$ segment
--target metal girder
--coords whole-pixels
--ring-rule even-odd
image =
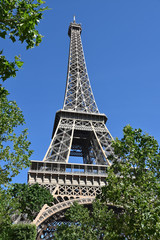
[[[73,199],[66,201],[58,203],[50,207],[46,207],[41,214],[38,214],[38,216],[36,218],[33,222],[37,227],[49,218],[53,216],[56,216],[57,213],[62,212],[70,207],[75,201],[79,203],[80,204],[91,204],[94,199],[94,197],[85,197],[83,198]],[[57,217],[56,220],[58,219]]]
[[[87,198],[82,198],[69,200],[52,206],[53,207],[46,207],[40,217],[39,218],[39,214],[33,223],[38,227],[38,229],[37,240],[44,239],[48,240],[49,239],[54,239],[54,233],[58,225],[59,226],[63,221],[63,223],[66,221],[64,215],[66,209],[70,208],[71,204],[72,206],[74,201],[78,202],[81,205],[91,205],[94,199],[93,197],[85,197]]]
[[[43,160],[44,161],[62,162],[67,163],[70,155],[79,157],[82,156],[84,163],[93,164],[91,163],[100,164],[104,164],[111,165],[107,157],[113,152],[111,145],[113,139],[110,133],[102,121],[93,121],[85,119],[84,120],[80,119],[72,118],[60,118],[58,125],[48,150]]]
[[[73,137],[74,125],[74,120],[70,119],[67,121],[66,119],[62,119],[60,120],[55,133],[48,150],[45,156],[43,161],[48,161],[63,162],[67,162],[68,160],[69,155],[72,141]],[[67,126],[64,125],[68,124],[67,125]]]

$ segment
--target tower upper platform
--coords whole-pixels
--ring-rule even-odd
[[[76,22],[71,22],[69,27],[68,32],[69,37],[71,37],[71,29],[77,30],[80,31],[81,34],[82,30],[81,24],[77,24]]]

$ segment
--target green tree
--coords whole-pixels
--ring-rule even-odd
[[[45,2],[41,0],[4,0],[0,0],[0,37],[5,39],[9,38],[13,43],[17,41],[22,43],[26,43],[26,49],[32,48],[39,45],[42,39],[42,35],[37,31],[36,27],[40,21],[43,17],[43,11],[48,8],[43,6]],[[0,52],[0,78],[4,81],[10,77],[15,77],[17,70],[24,64],[20,60],[19,56],[15,56],[13,61],[7,60],[4,54],[2,49]]]
[[[27,129],[25,129],[19,133],[15,133],[15,128],[19,127],[24,124],[24,118],[22,112],[18,107],[15,101],[9,101],[7,97],[8,93],[4,88],[0,87],[0,97],[1,95],[0,102],[1,100],[0,109],[0,165],[0,185],[3,185],[9,183],[14,176],[18,174],[20,170],[24,168],[29,166],[29,157],[31,156],[32,152],[33,151],[29,150],[30,143],[27,139]]]
[[[42,186],[38,185],[38,183],[31,185],[31,186],[27,184],[19,184],[15,183],[17,184],[13,184],[9,192],[14,201],[17,202],[17,209],[18,209],[20,213],[25,214],[27,215],[27,219],[31,221],[33,221],[39,211],[40,211],[44,204],[50,205],[53,201],[53,197],[49,190]]]
[[[15,224],[11,226],[9,237],[9,240],[35,240],[36,238],[37,233],[36,226],[37,225],[32,224]]]
[[[121,140],[116,139],[113,143],[114,155],[110,156],[112,164],[107,171],[107,182],[106,186],[102,188],[102,193],[93,205],[93,212],[81,206],[76,205],[71,207],[66,216],[71,223],[60,226],[57,231],[55,239],[86,239],[125,240],[129,239],[134,240],[145,239],[160,240],[160,156],[159,145],[155,139],[147,134],[143,134],[141,129],[132,129],[129,125],[123,128],[124,136]]]
[[[45,204],[51,205],[53,201],[53,197],[49,190],[45,189],[43,186],[39,186],[38,184],[31,185],[31,186],[27,184],[13,184],[6,190],[2,190],[1,188],[0,195],[0,200],[1,198],[0,207],[0,240],[10,240],[9,236],[10,232],[12,229],[12,223],[26,222],[27,223],[33,221],[37,214],[43,206]]]
[[[113,210],[108,211],[108,206],[98,200],[94,201],[96,202],[93,202],[92,211],[91,211],[83,206],[75,202],[67,212],[66,212],[65,216],[69,223],[67,224],[63,224],[59,227],[55,234],[55,238],[53,239],[62,240],[79,240],[77,239],[84,240],[92,240],[103,239],[110,240],[115,239],[115,234],[114,230],[117,226],[116,227],[115,215]]]
[[[8,100],[8,92],[0,83],[0,233],[3,239],[7,239],[7,234],[6,225],[8,227],[11,223],[10,217],[15,209],[17,209],[17,204],[7,191],[7,188],[14,176],[18,174],[21,169],[29,166],[29,158],[32,152],[29,148],[30,143],[27,139],[27,129],[22,130],[22,126],[25,122],[22,112],[15,102]],[[12,43],[17,42],[22,43],[29,49],[39,45],[42,39],[42,35],[36,29],[40,21],[43,17],[43,12],[48,8],[44,6],[45,2],[41,0],[0,0],[0,37],[5,40],[6,39],[11,40]],[[23,63],[20,58],[20,56],[13,56],[13,59],[7,59],[5,55],[6,49],[0,50],[0,78],[3,82],[11,77],[15,77],[18,69],[22,67]],[[3,237],[1,233],[1,232],[3,232]]]
[[[29,149],[30,142],[27,139],[27,129],[21,130],[21,126],[25,123],[23,115],[21,110],[17,105],[15,101],[8,100],[9,93],[0,84],[0,186],[9,183],[15,175],[17,175],[22,168],[29,166],[29,158],[32,152]],[[40,34],[36,28],[38,24],[43,17],[43,11],[47,9],[47,7],[44,7],[45,2],[41,0],[0,0],[0,37],[4,39],[10,39],[13,43],[16,42],[25,43],[27,49],[32,48],[39,45],[42,39],[42,35]],[[2,82],[11,77],[15,77],[18,70],[23,64],[19,56],[14,56],[14,61],[7,60],[1,49],[0,54],[0,77]],[[19,128],[17,132],[17,127]]]
[[[9,183],[14,176],[18,174],[21,169],[29,166],[29,158],[31,154],[29,147],[30,143],[27,139],[27,130],[25,129],[21,131],[21,127],[24,123],[24,118],[22,112],[18,107],[15,101],[9,101],[8,98],[9,93],[0,84],[0,185]],[[13,42],[25,43],[26,49],[32,48],[39,45],[42,39],[42,35],[38,31],[36,28],[40,21],[43,17],[43,11],[49,8],[44,7],[45,2],[41,0],[0,0],[0,37],[4,39],[8,39]],[[19,67],[20,69],[23,64],[19,56],[14,56],[14,61],[11,61],[6,58],[1,49],[0,52],[0,77],[2,82],[11,77],[15,77]],[[15,128],[20,127],[18,131]]]
[[[11,197],[6,190],[2,190],[1,188],[0,193],[0,240],[8,240],[9,238],[8,236],[10,227],[12,223],[11,217],[15,212],[16,211],[18,206],[16,201],[13,199]]]
[[[27,129],[21,130],[21,128],[19,132],[14,130],[18,127],[21,127],[24,123],[24,118],[22,112],[18,107],[15,101],[9,101],[7,97],[8,97],[9,92],[0,86],[0,239],[8,239],[8,229],[11,224],[11,220],[10,216],[17,210],[17,202],[13,199],[11,197],[7,190],[7,188],[11,181],[14,176],[17,175],[22,168],[29,166],[29,158],[32,152],[29,148],[30,143],[27,139]]]

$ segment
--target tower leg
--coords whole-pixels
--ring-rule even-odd
[[[53,138],[46,154],[43,160],[43,161],[47,161],[62,162],[67,163],[68,161],[69,156],[73,138],[74,128],[74,120],[70,119],[60,119],[59,123],[55,132]]]
[[[96,153],[97,156],[97,152],[100,156],[100,160],[99,158],[98,161],[101,160],[101,155],[103,152],[105,163],[106,163],[110,166],[111,164],[107,157],[113,152],[111,145],[113,139],[110,133],[105,125],[106,124],[100,123],[94,123],[93,121],[92,125],[93,131],[95,135],[97,142],[97,143],[94,140],[94,142]],[[103,162],[99,162],[99,164],[104,164]],[[98,149],[100,146],[100,152]],[[98,146],[97,144],[98,143]]]

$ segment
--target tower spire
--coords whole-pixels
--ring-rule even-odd
[[[94,98],[89,79],[84,55],[82,43],[81,38],[81,33],[82,29],[80,24],[75,23],[75,17],[74,15],[73,21],[74,22],[70,24],[68,33],[70,37],[70,49],[69,53],[68,70],[66,88],[63,108],[64,110],[68,110],[80,112],[97,113],[99,112]]]
[[[76,21],[75,18],[75,14],[73,17],[73,23],[77,22]]]

